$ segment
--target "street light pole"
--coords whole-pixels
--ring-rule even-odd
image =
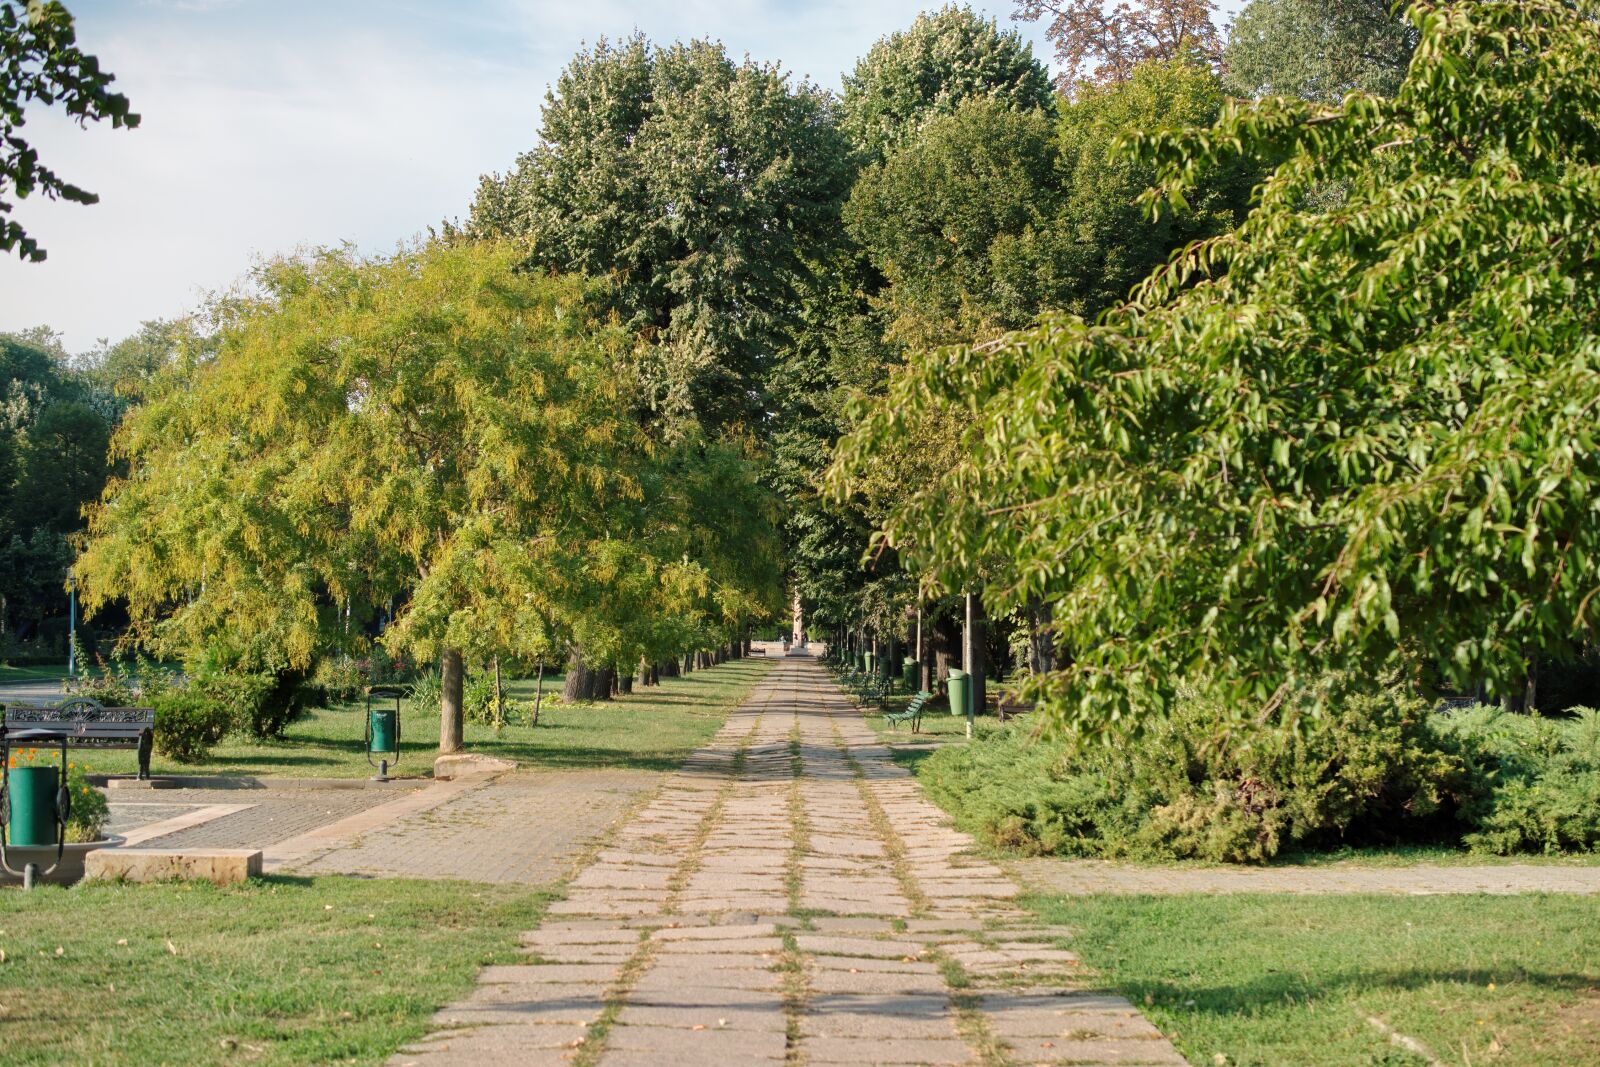
[[[76,680],[76,580],[75,575],[69,575],[69,633],[68,670],[69,680]]]

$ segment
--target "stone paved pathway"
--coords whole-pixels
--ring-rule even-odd
[[[722,728],[604,848],[537,929],[525,935],[530,964],[486,968],[471,996],[438,1014],[434,1035],[394,1057],[393,1064],[615,1067],[734,1064],[1183,1064],[1175,1049],[1124,999],[1085,988],[1062,929],[1043,928],[1009,900],[1018,890],[1002,870],[967,854],[972,840],[952,828],[813,661],[791,656],[773,671]]]

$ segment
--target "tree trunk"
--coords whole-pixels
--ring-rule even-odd
[[[686,652],[683,657],[681,673],[686,675],[694,669],[694,653],[690,652]]]
[[[450,648],[443,653],[441,659],[441,721],[439,750],[441,754],[457,753],[462,749],[464,732],[463,684],[464,670],[462,652]]]
[[[598,702],[607,702],[611,699],[615,685],[615,669],[608,666],[592,673],[592,699]]]
[[[1055,648],[1052,627],[1052,612],[1050,606],[1035,598],[1030,598],[1027,605],[1027,624],[1029,628],[1028,665],[1030,672],[1035,675],[1049,674],[1055,670]]]
[[[504,725],[505,720],[504,694],[499,659],[497,655],[493,661],[495,696],[495,722],[497,728]]]
[[[676,658],[661,661],[656,667],[656,671],[658,683],[660,677],[677,677],[680,672],[680,665]]]
[[[563,701],[568,704],[592,700],[593,673],[584,661],[581,650],[574,646],[569,657],[563,692]]]
[[[617,671],[617,683],[619,695],[630,695],[633,691],[635,678],[633,674],[627,672]]]
[[[536,695],[532,719],[530,726],[537,727],[542,706],[543,684],[544,665],[542,659],[537,668]]]

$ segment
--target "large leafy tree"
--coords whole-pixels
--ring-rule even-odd
[[[1054,101],[1047,72],[1032,54],[1031,46],[1014,31],[1001,31],[992,19],[985,19],[965,6],[948,5],[933,13],[921,13],[908,29],[881,38],[844,78],[844,92],[840,105],[843,126],[857,148],[873,159],[911,141],[930,118],[955,111],[965,100],[991,99],[1021,111],[1052,109]]]
[[[391,646],[442,659],[446,684],[440,749],[451,752],[461,744],[461,657],[548,653],[554,619],[573,602],[596,543],[608,536],[608,509],[638,497],[649,450],[629,412],[623,335],[591,320],[582,286],[567,279],[513,273],[518,253],[500,244],[432,245],[368,263],[341,252],[269,263],[258,275],[264,296],[223,304],[216,354],[174,366],[116,433],[115,454],[128,465],[92,516],[88,542],[77,568],[90,610],[122,598],[132,618],[130,638],[172,655],[221,654],[249,668],[306,668],[317,655],[359,636],[362,618],[392,602]]]
[[[136,127],[140,122],[125,96],[108,90],[115,76],[101,69],[95,56],[83,53],[77,45],[74,19],[57,0],[0,0],[0,253],[15,250],[23,260],[42,261],[47,254],[12,216],[8,193],[23,199],[37,192],[50,198],[85,204],[97,203],[98,196],[65,180],[40,162],[38,153],[21,134],[26,110],[30,104],[59,105],[81,125],[109,118],[114,127]]]
[[[1183,683],[1228,694],[1237,713],[1270,720],[1299,683],[1327,667],[1431,669],[1448,685],[1515,689],[1531,657],[1594,632],[1600,557],[1594,502],[1600,462],[1592,425],[1600,397],[1600,255],[1592,220],[1600,210],[1600,69],[1595,0],[1487,0],[1413,6],[1420,42],[1407,78],[1392,100],[1352,93],[1336,111],[1285,98],[1226,112],[1211,130],[1135,138],[1136,149],[1161,167],[1167,203],[1180,203],[1200,173],[1243,153],[1278,163],[1261,188],[1259,205],[1235,231],[1193,247],[1099,325],[1059,316],[1000,345],[914,360],[843,448],[835,475],[844,489],[924,411],[961,407],[972,421],[963,462],[936,483],[907,496],[884,523],[885,536],[935,577],[957,582],[978,559],[1006,561],[988,589],[999,606],[1044,598],[1072,660],[1038,687],[1050,707],[1089,728],[1163,707]],[[1348,192],[1333,209],[1304,208],[1330,182]]]
[[[1242,9],[1232,25],[1224,57],[1224,84],[1235,95],[1250,98],[1272,95],[1290,95],[1331,105],[1353,89],[1389,97],[1399,88],[1417,41],[1417,28],[1402,17],[1391,0],[1253,0]]]
[[[484,178],[468,224],[472,234],[526,239],[530,264],[609,279],[625,322],[654,342],[651,403],[668,419],[693,418],[709,428],[758,423],[763,409],[761,386],[776,351],[787,343],[796,287],[807,275],[805,257],[830,238],[848,179],[847,156],[834,124],[828,95],[807,83],[794,84],[777,67],[731,60],[720,45],[702,40],[653,49],[641,36],[583,51],[566,67],[546,101],[538,143],[507,176]]]

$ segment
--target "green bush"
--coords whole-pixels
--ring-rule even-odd
[[[500,727],[505,725],[505,720],[501,715],[496,699],[496,693],[493,674],[488,671],[468,672],[463,684],[463,714],[466,721]]]
[[[155,710],[154,746],[156,751],[179,762],[194,763],[204,760],[211,748],[226,735],[233,721],[230,707],[196,686],[188,689],[173,689],[160,694],[151,703]]]
[[[105,835],[105,829],[109,816],[109,805],[105,794],[87,781],[87,775],[92,768],[84,763],[73,761],[69,763],[68,780],[71,807],[67,827],[66,838],[68,842],[85,842],[101,840]]]
[[[1432,726],[1442,745],[1457,755],[1468,768],[1470,785],[1459,812],[1466,829],[1463,840],[1472,850],[1496,853],[1586,851],[1600,850],[1600,712],[1581,707],[1569,718],[1548,719],[1509,713],[1496,708],[1478,707],[1435,717]]]
[[[1336,844],[1431,839],[1447,824],[1467,781],[1464,759],[1440,745],[1428,728],[1425,705],[1393,691],[1369,691],[1330,678],[1333,712],[1300,718],[1301,728],[1291,735],[1268,729],[1237,729],[1223,736],[1220,724],[1231,719],[1217,706],[1190,697],[1139,737],[1100,742],[1036,741],[1025,723],[984,742],[941,750],[918,768],[932,795],[967,828],[990,842],[1025,852],[1242,862],[1263,862],[1287,848],[1312,848]]]
[[[321,701],[331,705],[355,701],[361,697],[368,682],[362,663],[349,655],[326,656],[318,663],[308,685],[314,689],[317,696]]]

